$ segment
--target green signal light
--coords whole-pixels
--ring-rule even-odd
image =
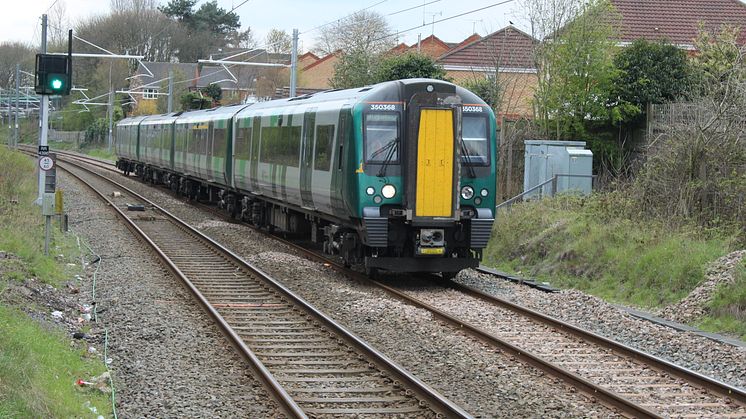
[[[60,79],[54,79],[51,81],[51,85],[52,89],[57,90],[61,89],[63,85],[63,81]]]

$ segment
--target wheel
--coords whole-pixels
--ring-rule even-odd
[[[367,276],[371,279],[379,279],[380,277],[380,270],[377,268],[372,267],[368,267],[366,266],[365,270],[366,276]]]
[[[442,272],[441,275],[444,280],[451,280],[455,278],[458,274],[460,272]]]

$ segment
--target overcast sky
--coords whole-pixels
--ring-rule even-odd
[[[251,27],[261,42],[270,28],[286,29],[290,34],[294,27],[301,31],[301,46],[304,51],[311,48],[319,31],[304,32],[324,23],[329,22],[366,7],[385,15],[434,1],[430,0],[251,0],[237,9],[243,28]],[[483,36],[507,25],[513,20],[520,28],[523,19],[520,12],[520,0],[507,1],[508,3],[435,24],[434,34],[447,42],[460,42],[475,31]],[[40,17],[53,4],[54,0],[2,0],[2,15],[0,19],[0,41],[21,41],[38,45],[40,41]],[[386,17],[394,30],[401,31],[432,21],[446,18],[497,3],[498,0],[441,0],[423,7]],[[72,24],[91,15],[106,14],[109,9],[109,0],[56,0],[64,5]],[[433,33],[433,25],[428,25],[400,35],[400,42],[416,43],[419,32],[423,38]],[[218,0],[219,6],[229,10],[244,0]],[[199,0],[197,6],[206,1]]]

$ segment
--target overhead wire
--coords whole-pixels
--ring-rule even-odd
[[[423,24],[412,27],[407,29],[395,32],[373,40],[370,42],[373,42],[397,36],[404,33],[417,29],[453,19],[464,16],[481,11],[494,7],[502,5],[516,1],[517,0],[504,0],[489,5],[451,16]]]

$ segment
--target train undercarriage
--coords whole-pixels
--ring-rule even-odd
[[[478,266],[481,259],[481,248],[473,249],[470,244],[480,236],[488,238],[492,220],[480,232],[478,213],[469,209],[462,211],[463,221],[417,226],[406,220],[406,211],[396,208],[383,207],[365,208],[363,219],[355,221],[336,219],[289,206],[266,197],[229,189],[217,184],[212,184],[160,168],[122,159],[117,162],[117,167],[126,175],[133,174],[144,182],[167,187],[176,193],[195,201],[215,205],[232,217],[268,231],[287,234],[319,245],[325,254],[339,256],[346,266],[360,267],[370,275],[381,271],[394,272],[441,272],[445,278],[455,276],[460,270]]]

